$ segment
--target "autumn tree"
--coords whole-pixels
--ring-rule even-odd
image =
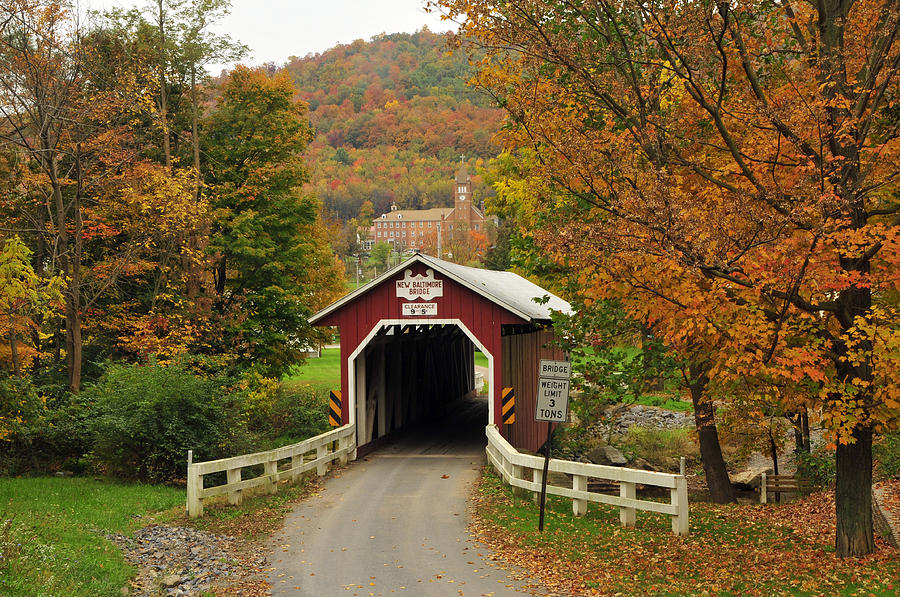
[[[820,411],[837,451],[836,550],[840,556],[867,554],[874,549],[871,500],[873,434],[896,427],[900,419],[900,386],[896,377],[898,336],[897,263],[900,252],[900,205],[897,186],[898,126],[894,108],[900,64],[900,11],[893,0],[822,0],[816,3],[762,1],[657,3],[634,0],[499,2],[491,0],[445,0],[438,3],[462,23],[461,35],[484,50],[476,83],[495,94],[517,125],[507,138],[511,146],[533,146],[541,158],[534,171],[553,183],[537,197],[542,210],[565,215],[541,242],[561,259],[590,244],[594,260],[642,259],[641,265],[661,273],[669,265],[679,268],[674,287],[656,298],[669,303],[670,322],[696,322],[722,339],[708,355],[709,378],[716,383],[746,380],[748,391],[792,409],[802,403]],[[779,391],[788,386],[805,388],[805,393]]]
[[[20,377],[41,348],[30,340],[39,336],[42,320],[53,315],[55,306],[62,302],[61,286],[63,281],[59,278],[44,280],[34,270],[30,262],[31,252],[16,235],[5,240],[0,247],[0,363],[8,363],[14,376]]]
[[[58,4],[23,3],[8,6],[7,34],[0,44],[5,59],[0,74],[3,111],[2,140],[15,158],[15,179],[3,202],[15,230],[32,245],[35,272],[48,279],[58,274],[65,280],[65,355],[71,392],[79,391],[82,375],[85,317],[92,317],[89,361],[99,361],[126,345],[133,348],[140,343],[141,320],[159,322],[159,297],[173,298],[173,283],[181,282],[174,261],[190,252],[186,240],[198,232],[208,211],[201,200],[194,199],[195,177],[177,168],[165,169],[146,160],[141,140],[145,127],[152,128],[154,114],[152,63],[116,26],[82,26]]]
[[[218,310],[232,319],[223,341],[236,349],[239,362],[253,364],[270,373],[279,375],[301,359],[305,344],[316,336],[307,319],[313,311],[329,303],[342,288],[342,270],[332,257],[328,242],[318,231],[318,200],[300,190],[307,177],[301,154],[312,135],[305,105],[295,99],[292,83],[284,72],[269,76],[263,71],[238,66],[222,84],[220,101],[203,125],[206,135],[204,174],[213,213],[213,230],[209,247],[215,258],[214,283]]]
[[[84,179],[82,175],[82,144],[91,132],[81,127],[92,107],[83,93],[83,67],[86,61],[86,49],[81,42],[79,32],[72,30],[73,22],[60,2],[37,3],[26,0],[18,0],[5,3],[0,14],[0,90],[0,140],[20,153],[34,167],[22,171],[22,186],[28,189],[22,194],[40,208],[35,213],[34,228],[30,231],[42,236],[39,260],[66,279],[65,302],[65,340],[70,389],[77,392],[81,382],[82,320],[82,299],[83,215]]]

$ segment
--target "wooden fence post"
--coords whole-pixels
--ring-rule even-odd
[[[351,444],[351,439],[348,437],[342,437],[338,442],[338,451],[341,453],[338,457],[338,461],[341,466],[346,466],[349,460],[348,454]]]
[[[536,468],[532,470],[532,482],[540,486],[543,482],[543,469]],[[540,489],[536,492],[532,491],[533,503],[540,503]]]
[[[193,455],[192,450],[188,450],[188,457],[187,486],[187,506],[188,514],[191,518],[202,516],[203,512],[203,507],[200,492],[202,488],[202,477],[198,473],[198,466],[193,464]]]
[[[267,478],[265,484],[266,489],[268,493],[273,494],[277,492],[278,481],[277,460],[267,460],[264,464],[264,474]]]
[[[238,468],[228,469],[227,472],[227,485],[231,485],[240,483],[242,479],[242,470],[239,466]],[[233,489],[228,492],[228,503],[232,505],[239,505],[242,501],[242,489]]]
[[[636,509],[633,507],[620,507],[620,522],[623,527],[630,528],[634,527],[636,523]],[[633,482],[628,482],[622,481],[620,484],[620,497],[632,499],[636,499],[636,484]]]
[[[574,516],[584,516],[587,511],[587,500],[585,499],[573,498],[572,506]],[[583,475],[573,475],[573,490],[587,492],[587,476]]]
[[[511,479],[524,479],[524,474],[523,467],[516,465],[510,465],[508,474]],[[513,487],[513,494],[520,496],[524,495],[527,493],[524,489],[517,487]]]
[[[328,454],[328,445],[323,445],[316,448],[316,460],[324,459]],[[323,476],[327,474],[328,468],[328,462],[319,462],[317,466],[317,472],[318,476]]]
[[[767,476],[765,472],[762,472],[760,480],[760,503],[767,504]]]
[[[676,506],[677,513],[672,519],[672,529],[674,534],[687,536],[689,533],[689,512],[687,486],[687,482],[685,476],[679,476],[676,480],[676,487],[670,490],[671,492],[672,503]]]

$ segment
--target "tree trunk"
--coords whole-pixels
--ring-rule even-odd
[[[770,452],[773,463],[773,475],[779,475],[779,468],[777,446],[773,435],[770,429],[767,436],[769,436]]]
[[[82,189],[81,148],[80,143],[76,149],[76,192],[73,200],[72,211],[75,219],[72,243],[73,247],[73,256],[71,262],[71,271],[69,277],[69,297],[71,301],[71,308],[67,314],[67,347],[71,355],[70,364],[69,391],[77,394],[80,390],[82,372],[83,350],[81,308],[81,282],[80,278],[83,249],[83,219],[80,207],[80,201]]]
[[[160,116],[163,132],[163,144],[165,167],[171,170],[172,162],[171,158],[170,137],[167,119],[167,100],[166,77],[165,43],[164,12],[163,0],[158,0],[159,14],[159,55],[158,72],[160,88]]]
[[[73,298],[70,288],[66,303],[66,342],[67,362],[69,374],[68,385],[68,390],[73,393],[78,393],[80,389],[82,370],[82,339],[80,310],[77,293]]]
[[[872,502],[872,429],[857,427],[853,435],[856,441],[852,444],[838,444],[836,451],[836,486],[835,490],[836,512],[836,549],[838,557],[861,556],[875,551],[873,525]]]
[[[198,102],[196,86],[196,64],[191,63],[191,92],[192,114],[192,137],[193,163],[195,178],[195,201],[199,200],[200,178],[200,155],[198,129]]]
[[[810,431],[809,424],[809,418],[808,411],[805,407],[801,415],[802,432],[803,440],[803,449],[808,455],[811,451]]]
[[[69,390],[75,393],[79,392],[81,377],[81,347],[80,294],[81,236],[82,222],[80,216],[80,205],[75,205],[73,210],[76,216],[75,244],[76,248],[71,255],[72,246],[68,232],[66,212],[62,192],[62,185],[58,176],[56,157],[50,156],[47,163],[47,170],[50,180],[54,202],[55,226],[59,241],[57,250],[59,257],[60,268],[67,281],[65,304],[66,352]]]
[[[791,420],[794,435],[795,445],[795,453],[799,454],[804,451],[804,441],[802,429],[802,414],[798,413],[790,417],[790,422]]]
[[[810,444],[808,410],[804,406],[789,418],[793,427],[795,443],[795,452],[809,454],[811,450]]]
[[[216,294],[221,297],[225,293],[226,273],[226,259],[223,254],[217,268],[217,273],[215,281]]]
[[[17,341],[17,334],[11,330],[9,338],[11,358],[13,369],[13,375],[16,377],[21,377],[21,364],[18,352]]]
[[[704,370],[699,366],[691,365],[691,373],[690,390],[699,442],[701,458],[704,469],[711,500],[716,503],[731,503],[736,501],[734,489],[730,481],[720,445],[715,419],[715,407],[712,401],[704,399],[703,394],[708,381]]]

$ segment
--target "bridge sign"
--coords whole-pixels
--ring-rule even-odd
[[[567,361],[561,361],[547,360],[541,359],[540,364],[539,377],[568,380],[571,376],[571,363]]]
[[[569,389],[569,379],[571,375],[571,363],[563,361],[540,360],[540,376],[538,380],[538,389],[536,399],[536,408],[535,421],[542,421],[564,423],[567,419],[567,413]]]

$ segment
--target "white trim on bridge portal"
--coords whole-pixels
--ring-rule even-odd
[[[437,319],[431,318],[423,319],[405,318],[403,319],[383,319],[379,320],[351,354],[344,365],[347,369],[348,375],[348,405],[349,417],[348,424],[355,425],[358,420],[357,390],[356,359],[369,344],[378,332],[384,327],[397,325],[408,326],[456,325],[488,359],[488,380],[489,385],[488,400],[488,424],[494,423],[494,394],[496,390],[494,380],[494,357],[460,319]],[[362,445],[359,440],[360,434],[365,440],[365,431],[367,422],[363,420],[363,424],[357,425],[357,444]]]

